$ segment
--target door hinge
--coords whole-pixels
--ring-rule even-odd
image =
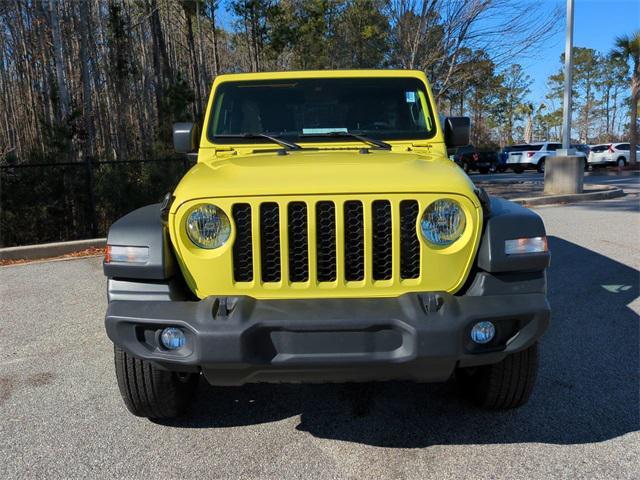
[[[231,147],[216,147],[214,150],[214,155],[219,157],[230,156],[234,155],[237,153],[235,149]]]

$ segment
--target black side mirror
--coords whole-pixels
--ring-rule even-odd
[[[197,149],[197,126],[193,123],[182,122],[184,123],[173,123],[173,141],[175,152],[184,153],[191,153]]]
[[[444,129],[445,143],[448,148],[465,146],[470,143],[470,118],[466,117],[446,117],[444,120]]]

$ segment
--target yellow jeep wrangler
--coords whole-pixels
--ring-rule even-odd
[[[197,162],[162,203],[141,208],[116,221],[109,231],[104,268],[108,281],[107,334],[114,344],[116,376],[126,406],[135,415],[159,419],[179,415],[189,404],[201,375],[212,385],[239,385],[251,382],[339,382],[391,380],[444,381],[455,375],[462,391],[478,404],[491,408],[513,408],[528,401],[537,371],[537,341],[549,323],[545,273],[549,260],[544,224],[536,214],[511,202],[486,196],[447,156],[447,149],[469,144],[469,119],[460,117],[439,118],[425,74],[415,71],[362,71],[287,72],[221,75],[214,81],[202,129],[186,123],[174,125],[174,146],[179,152],[197,154]]]

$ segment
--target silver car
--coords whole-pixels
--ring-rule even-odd
[[[600,144],[591,146],[591,151],[588,158],[588,164],[593,167],[602,166],[613,165],[621,167],[625,166],[629,162],[630,150],[630,143],[608,143],[606,144]],[[637,156],[640,156],[640,146],[636,146]]]
[[[515,173],[521,173],[526,169],[537,169],[538,172],[544,172],[545,163],[547,157],[555,156],[557,150],[562,148],[562,144],[554,142],[538,142],[540,143],[521,144],[510,147],[510,151],[506,163],[508,168],[512,168]],[[586,154],[578,150],[575,155],[586,159]]]

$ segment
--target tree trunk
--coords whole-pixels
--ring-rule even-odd
[[[58,85],[59,103],[59,121],[65,121],[69,113],[69,98],[66,81],[64,67],[64,55],[58,13],[57,0],[49,0],[49,9],[54,52],[54,57],[56,68],[56,77]]]
[[[163,33],[158,10],[157,0],[151,0],[147,6],[150,14],[150,22],[153,46],[154,58],[154,66],[156,81],[156,104],[158,119],[158,131],[161,138],[169,135],[170,128],[168,124],[163,104],[163,100],[165,85],[173,82],[171,64],[170,66],[164,35]]]
[[[640,100],[640,59],[636,58],[634,61],[634,69],[632,77],[632,88],[630,118],[630,151],[629,160],[630,164],[635,165],[637,162],[637,153],[636,153],[638,142],[638,130],[637,126],[638,120],[638,103]]]
[[[195,43],[193,31],[192,19],[189,12],[185,11],[187,27],[187,37],[192,68],[192,74],[196,89],[196,105],[194,105],[194,115],[196,119],[199,119],[201,115],[201,110],[203,102],[200,81],[200,77],[197,57],[196,54]]]
[[[79,4],[80,21],[78,22],[80,31],[80,58],[81,76],[83,95],[83,121],[86,138],[83,150],[86,158],[85,161],[94,157],[95,150],[91,90],[90,64],[89,49],[89,39],[88,30],[91,23],[90,3],[82,0]]]
[[[210,6],[211,16],[212,39],[213,47],[213,54],[214,64],[213,66],[214,76],[219,76],[220,65],[218,45],[218,40],[216,22],[216,13],[217,5],[216,0],[211,0]]]

